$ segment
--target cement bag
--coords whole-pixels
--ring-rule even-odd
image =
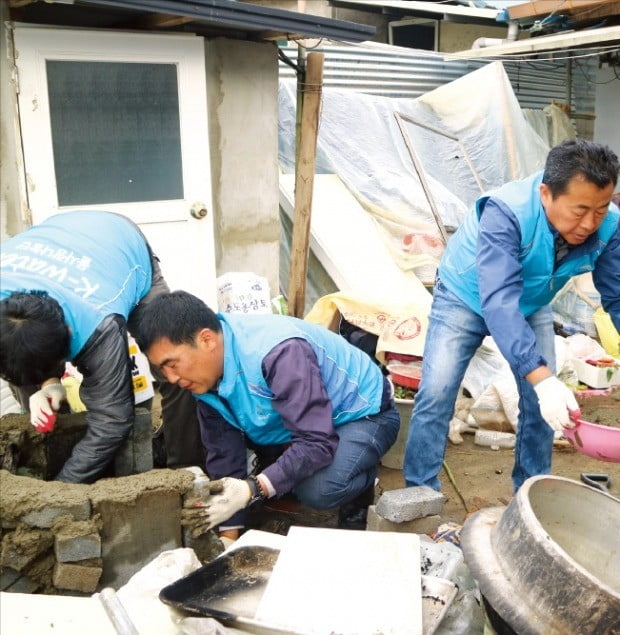
[[[620,336],[613,323],[609,314],[600,307],[594,312],[593,317],[598,336],[603,347],[606,353],[614,357],[620,357]]]
[[[268,314],[272,313],[269,284],[267,279],[250,272],[229,272],[216,279],[217,290],[218,310],[224,313],[259,313]]]
[[[378,336],[375,356],[382,364],[386,363],[385,356],[386,352],[392,352],[417,356],[422,356],[427,328],[431,297],[428,293],[428,305],[414,302],[389,305],[384,301],[375,302],[339,292],[320,297],[304,320],[320,324],[336,332],[341,316],[350,323],[368,332]]]

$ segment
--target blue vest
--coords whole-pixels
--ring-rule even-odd
[[[45,291],[61,305],[66,323],[71,331],[69,360],[74,359],[103,319],[110,314],[118,314],[126,319],[137,304],[150,290],[152,273],[150,254],[145,240],[135,225],[121,215],[95,211],[77,211],[53,216],[4,242],[0,259],[0,300],[15,291]]]
[[[323,327],[294,318],[271,315],[252,315],[220,314],[224,343],[224,371],[216,393],[212,391],[194,397],[208,404],[221,414],[228,423],[244,432],[254,442],[263,445],[286,443],[291,439],[290,432],[285,428],[280,416],[272,406],[273,395],[262,374],[262,360],[276,345],[289,338],[301,338],[309,343],[316,355],[322,378],[332,405],[334,427],[379,412],[383,388],[383,378],[379,368],[364,352],[349,344],[341,337]]]
[[[554,272],[555,260],[554,234],[549,224],[540,198],[539,187],[542,181],[543,172],[538,172],[523,180],[511,182],[478,199],[448,244],[439,267],[439,277],[444,285],[478,315],[482,315],[477,275],[476,254],[479,221],[487,201],[491,197],[501,200],[515,215],[521,231],[521,241],[518,259],[522,267],[523,290],[519,305],[523,315],[527,317],[549,303],[571,277],[593,270],[597,259],[616,230],[620,213],[614,204],[610,204],[609,211],[595,236],[590,237],[584,244],[574,248]]]

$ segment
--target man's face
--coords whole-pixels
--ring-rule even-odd
[[[198,332],[194,340],[194,345],[186,344],[174,344],[167,338],[156,340],[147,351],[147,355],[151,363],[158,367],[169,382],[197,394],[203,394],[213,388],[222,376],[223,370],[223,340],[222,333],[216,333],[207,327]]]
[[[607,213],[614,187],[612,182],[602,188],[587,180],[582,175],[576,175],[569,182],[566,191],[554,199],[548,186],[543,183],[540,187],[541,198],[548,220],[564,239],[571,245],[576,245],[584,243],[590,235],[597,231]]]

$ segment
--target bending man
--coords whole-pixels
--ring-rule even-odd
[[[515,491],[528,477],[550,472],[554,431],[571,426],[570,411],[579,412],[573,392],[555,376],[554,333],[550,301],[571,277],[592,270],[594,282],[616,327],[620,330],[620,249],[619,210],[611,201],[618,176],[618,158],[609,148],[587,141],[568,142],[550,150],[544,170],[479,198],[447,246],[438,271],[425,346],[420,389],[416,397],[406,449],[404,472],[407,485],[425,485],[440,489],[438,474],[441,469],[449,427],[458,390],[469,362],[486,335],[491,334],[514,373],[519,393],[519,414],[514,467],[512,474]]]
[[[101,475],[132,428],[134,417],[134,396],[127,342],[127,329],[137,337],[140,313],[153,297],[168,290],[157,260],[138,227],[125,217],[107,212],[77,211],[54,216],[3,243],[0,267],[0,374],[14,386],[23,387],[19,394],[29,407],[32,424],[39,428],[47,415],[58,409],[65,394],[60,381],[66,361],[71,361],[83,375],[80,396],[86,407],[87,432],[57,476],[58,480],[76,483],[91,483]],[[162,395],[163,429],[169,467],[193,465],[202,455],[193,401],[177,388],[164,382],[159,386]],[[174,433],[174,428],[183,425],[184,436]]]

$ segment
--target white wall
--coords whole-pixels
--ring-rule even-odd
[[[279,245],[280,230],[279,215],[278,156],[278,69],[277,48],[275,44],[238,41],[221,38],[206,41],[207,85],[217,271],[218,276],[230,271],[251,271],[268,279],[272,296],[278,295]]]
[[[6,0],[0,0],[0,76],[2,80],[2,88],[0,94],[0,241],[26,229],[28,215],[23,172],[22,156],[20,150],[21,145],[19,131],[15,87],[13,80],[13,73],[11,36],[7,26],[9,18]]]
[[[596,117],[594,127],[594,141],[608,145],[620,157],[620,123],[620,80],[615,78],[614,69],[606,65],[598,70],[596,81],[595,107]],[[620,67],[615,70],[620,76]]]

